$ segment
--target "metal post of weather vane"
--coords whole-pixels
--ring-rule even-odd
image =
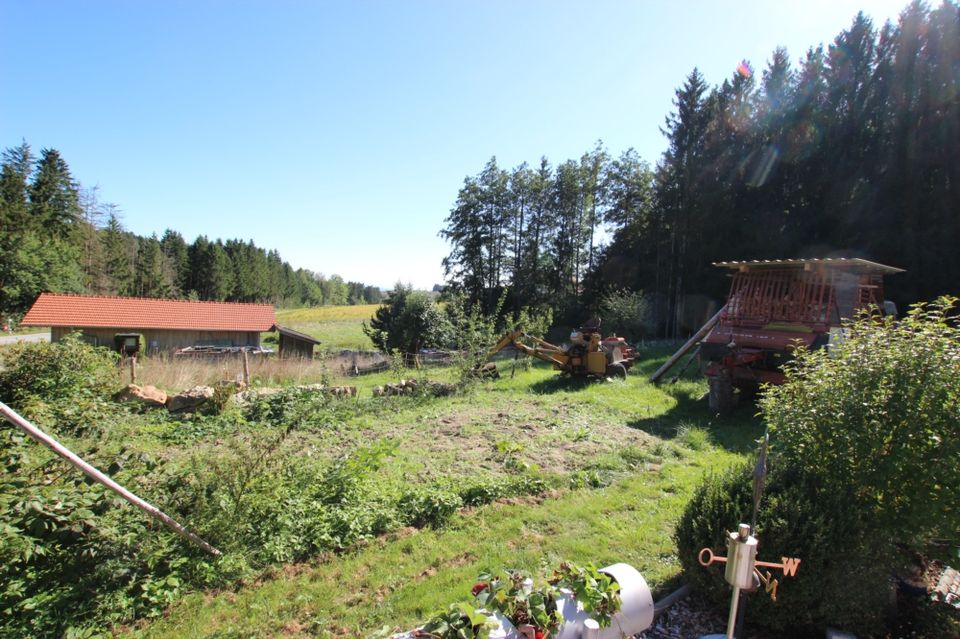
[[[769,570],[762,574],[756,567],[763,567],[782,570],[784,577],[794,576],[800,563],[800,558],[782,557],[780,564],[756,560],[758,540],[752,533],[755,529],[759,504],[762,497],[767,470],[766,455],[769,437],[766,433],[760,445],[758,461],[753,473],[753,504],[752,525],[740,523],[737,531],[728,533],[726,543],[728,553],[726,557],[715,556],[710,548],[705,548],[700,551],[698,560],[701,565],[708,566],[714,563],[726,563],[725,579],[733,588],[728,619],[726,635],[710,635],[701,639],[711,639],[723,637],[734,639],[738,621],[738,610],[742,610],[740,599],[742,589],[748,591],[755,589],[755,584],[762,583],[774,602],[777,600],[778,579],[774,578]]]

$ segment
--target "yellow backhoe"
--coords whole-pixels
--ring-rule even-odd
[[[488,353],[488,359],[505,348],[512,347],[521,353],[552,363],[555,369],[570,375],[624,379],[637,356],[636,351],[621,337],[615,335],[602,339],[599,330],[599,319],[582,327],[571,334],[569,347],[558,346],[518,330],[507,332]]]

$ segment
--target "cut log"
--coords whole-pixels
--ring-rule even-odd
[[[686,342],[650,377],[650,382],[655,383],[668,371],[691,349],[698,344],[717,323],[721,315],[725,309],[725,304],[717,313]]]

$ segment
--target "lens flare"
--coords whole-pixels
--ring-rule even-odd
[[[747,79],[751,78],[753,74],[753,70],[751,66],[748,61],[744,59],[737,65],[736,70],[739,75]]]

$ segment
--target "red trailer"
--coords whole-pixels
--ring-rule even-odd
[[[842,320],[853,317],[860,309],[875,308],[880,312],[890,312],[892,304],[883,302],[883,276],[903,272],[899,269],[861,259],[827,258],[823,259],[796,259],[714,263],[716,267],[732,270],[732,282],[726,305],[718,315],[715,324],[699,345],[699,355],[709,382],[711,411],[722,412],[730,410],[736,403],[735,389],[751,393],[762,383],[783,383],[782,367],[794,346],[800,344],[810,349],[824,348],[838,331]]]

